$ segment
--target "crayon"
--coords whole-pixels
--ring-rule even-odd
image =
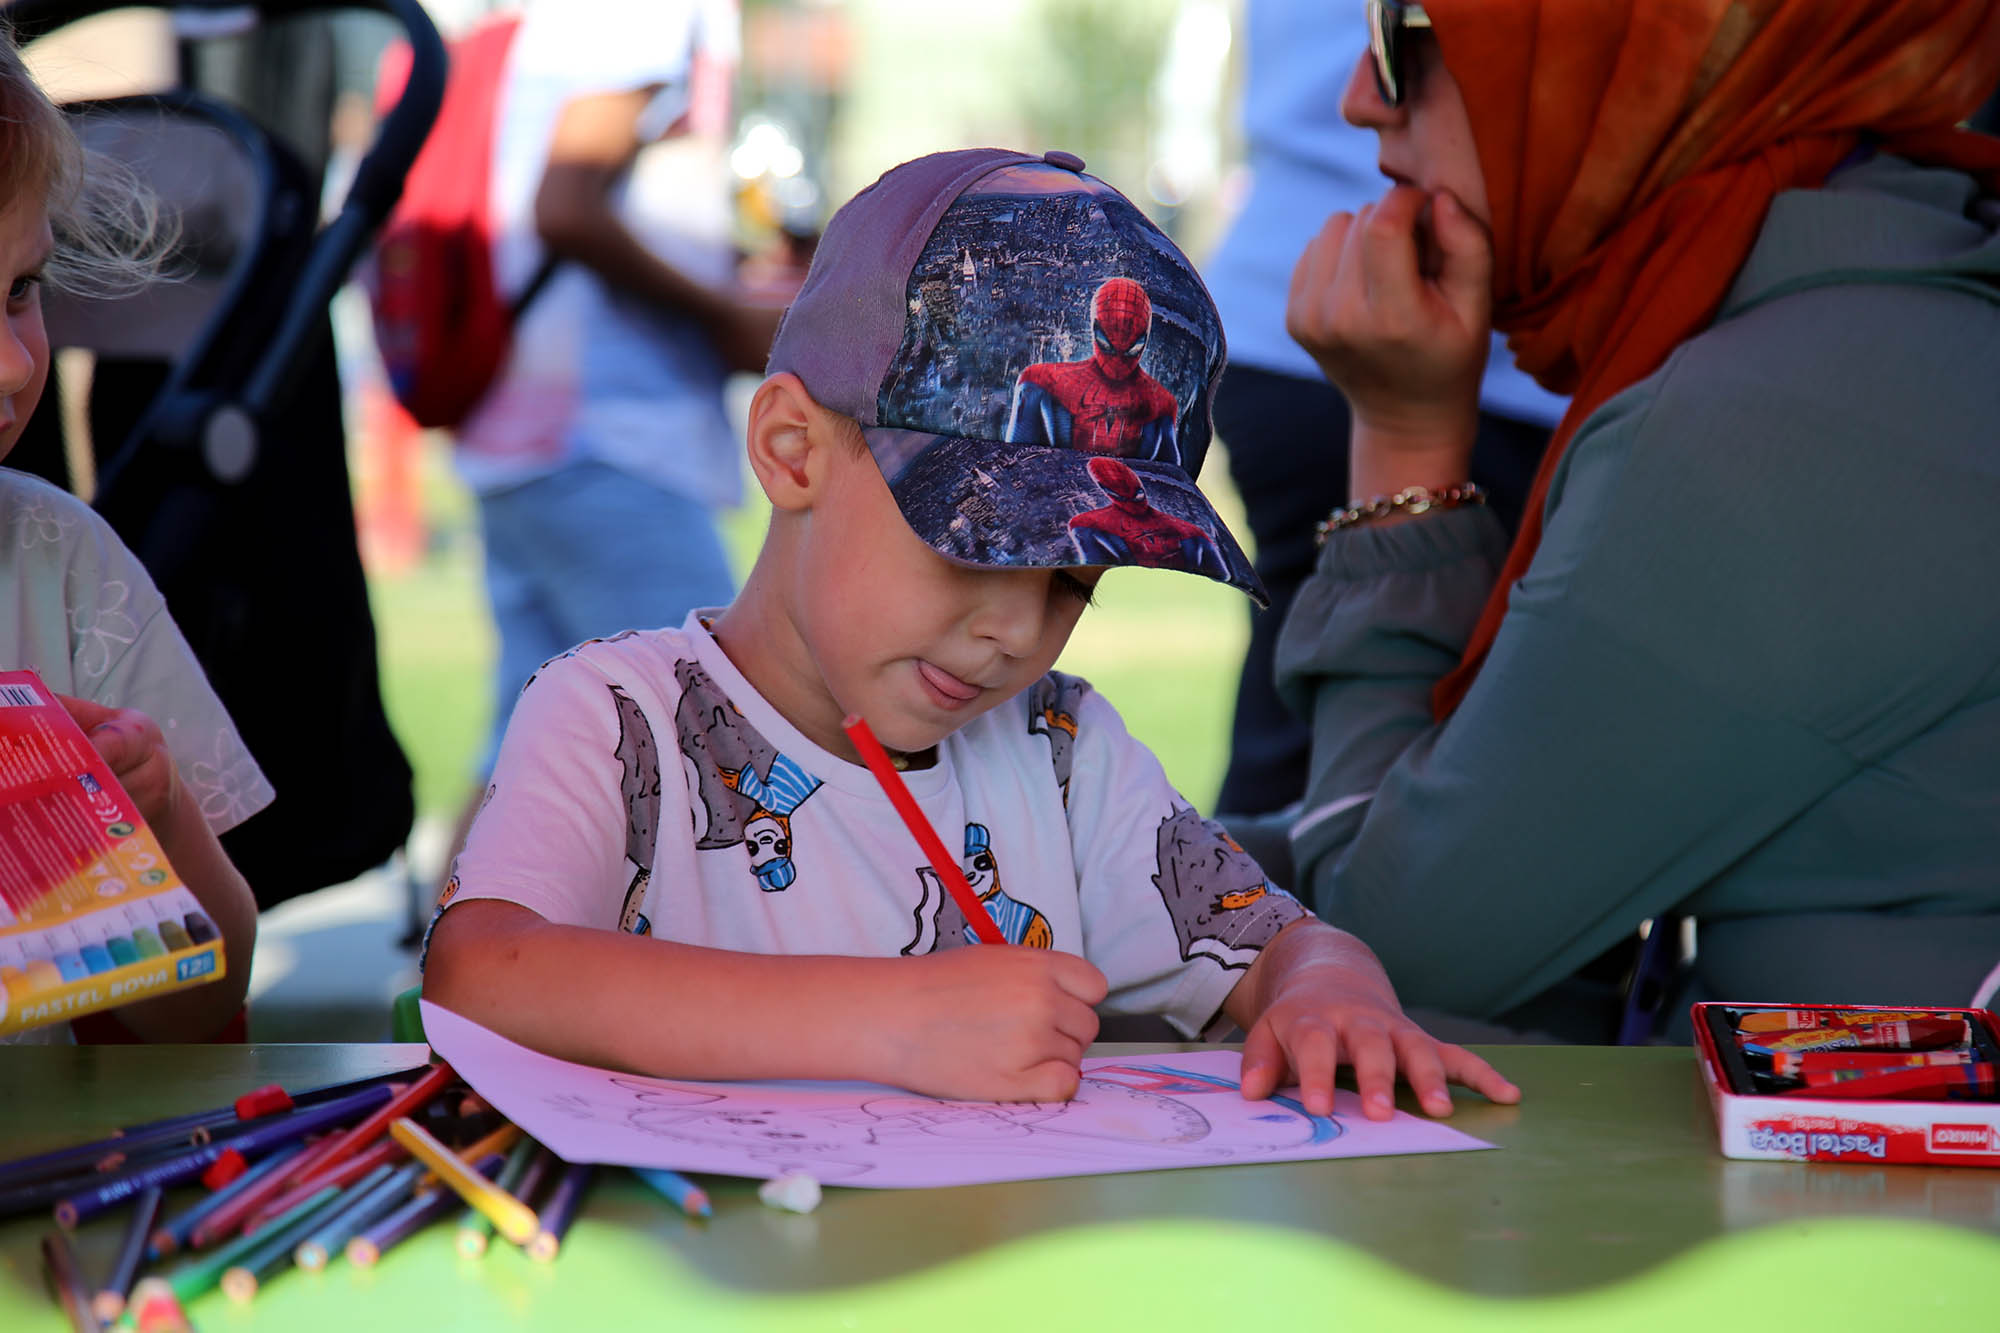
[[[56,954],[50,961],[54,963],[60,975],[62,982],[67,983],[83,980],[89,976],[89,970],[78,951],[63,951]]]
[[[360,1267],[369,1267],[375,1264],[386,1251],[424,1226],[449,1214],[458,1204],[459,1196],[451,1189],[440,1186],[428,1192],[419,1192],[405,1203],[347,1242],[345,1253],[350,1263]],[[496,1175],[505,1160],[498,1154],[491,1154],[476,1167],[483,1184],[487,1176]]]
[[[63,1200],[56,1205],[57,1223],[69,1229],[153,1185],[173,1186],[198,1176],[205,1167],[232,1147],[247,1157],[260,1156],[285,1143],[294,1141],[315,1130],[325,1129],[365,1114],[390,1095],[384,1086],[305,1110],[293,1112],[269,1124],[220,1143],[212,1143],[107,1181]],[[202,1244],[197,1228],[196,1245]]]
[[[525,1245],[539,1231],[539,1223],[533,1210],[461,1161],[413,1121],[403,1118],[392,1122],[390,1131],[412,1156],[424,1162],[443,1184],[467,1203],[477,1208],[492,1221],[497,1232],[514,1244]],[[501,1159],[494,1153],[496,1173]]]
[[[345,1188],[373,1172],[378,1167],[394,1164],[407,1155],[400,1146],[389,1140],[384,1140],[332,1168],[314,1165],[298,1183],[264,1203],[245,1220],[244,1231],[254,1231],[328,1184]]]
[[[1879,1049],[1924,1050],[1964,1045],[1969,1039],[1969,1027],[1962,1019],[1915,1019],[1762,1035],[1743,1044],[1744,1054],[1766,1058],[1790,1051],[1848,1049]]]
[[[193,1333],[192,1326],[169,1284],[160,1277],[150,1277],[139,1280],[128,1303],[128,1318],[120,1324],[128,1323],[139,1333]]]
[[[1771,1057],[1773,1075],[1780,1077],[1800,1077],[1810,1073],[1843,1070],[1886,1072],[1900,1068],[1961,1065],[1979,1062],[1977,1052],[1969,1049],[1952,1049],[1928,1051],[1884,1051],[1851,1049],[1826,1051],[1780,1052]]]
[[[85,1287],[68,1237],[62,1231],[51,1231],[42,1237],[41,1246],[47,1278],[73,1328],[80,1333],[97,1333],[98,1326],[91,1308],[91,1294]]]
[[[216,926],[205,916],[198,912],[188,912],[183,919],[183,926],[192,944],[198,946],[216,938],[219,932]]]
[[[107,1323],[118,1318],[126,1306],[151,1232],[160,1210],[164,1191],[158,1186],[152,1186],[143,1193],[136,1204],[110,1271],[93,1298],[92,1309],[97,1319]]]
[[[528,1245],[527,1252],[531,1258],[545,1262],[554,1260],[566,1233],[579,1208],[595,1168],[589,1163],[567,1164],[540,1211],[541,1228]]]
[[[686,1177],[674,1171],[662,1168],[632,1167],[634,1174],[668,1199],[690,1216],[707,1217],[712,1215],[711,1203],[705,1191]]]
[[[998,925],[965,880],[958,856],[949,852],[909,791],[886,752],[863,718],[850,713],[844,718],[842,726],[880,786],[931,863],[933,871],[962,912],[970,928],[984,943],[999,944],[1006,942]]]
[[[156,929],[169,952],[178,952],[191,949],[194,944],[185,929],[178,921],[169,919],[158,922]]]
[[[1844,1099],[1969,1100],[1992,1098],[1996,1085],[1996,1064],[1983,1062],[1961,1066],[1912,1068],[1886,1072],[1835,1070],[1808,1074],[1804,1086],[1784,1090],[1785,1096]]]
[[[104,945],[94,943],[83,946],[79,953],[90,973],[95,974],[113,970],[116,966],[109,951]]]
[[[532,1204],[531,1191],[520,1189],[522,1177],[540,1146],[523,1134],[514,1144],[496,1180],[497,1186]],[[459,1252],[467,1258],[479,1258],[488,1248],[492,1227],[490,1220],[475,1208],[467,1206],[459,1221],[456,1245]]]
[[[421,1162],[408,1162],[393,1170],[389,1176],[371,1189],[349,1191],[353,1198],[322,1221],[320,1226],[294,1249],[294,1263],[308,1271],[324,1268],[334,1253],[342,1249],[348,1240],[365,1230],[404,1202],[410,1195],[424,1168]]]
[[[277,1149],[262,1161],[248,1168],[244,1174],[171,1218],[153,1233],[147,1257],[156,1260],[187,1246],[192,1231],[198,1224],[242,1190],[278,1170],[304,1150],[304,1143],[294,1143]]]
[[[269,1226],[254,1233],[261,1241],[222,1274],[220,1284],[226,1296],[236,1303],[246,1303],[253,1298],[262,1279],[293,1257],[295,1249],[343,1208],[345,1192],[339,1186],[329,1185],[300,1206],[297,1212],[282,1215]],[[394,1173],[394,1168],[386,1165],[377,1168],[359,1187],[364,1192],[375,1187]]]
[[[132,938],[142,959],[162,956],[167,950],[156,932],[151,926],[142,926],[133,932]]]
[[[59,966],[51,959],[35,959],[27,962],[23,970],[28,987],[32,990],[49,989],[64,983]]]
[[[131,965],[140,961],[140,955],[135,945],[129,938],[122,936],[114,936],[106,941],[105,947],[112,957],[114,964],[121,967]]]
[[[1749,1010],[1737,1013],[1733,1025],[1738,1033],[1760,1033],[1808,1030],[1830,1027],[1864,1025],[1876,1022],[1936,1018],[1932,1011],[1806,1009]]]

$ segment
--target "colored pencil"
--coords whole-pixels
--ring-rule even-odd
[[[536,1152],[532,1155],[513,1192],[518,1198],[532,1206],[532,1201],[541,1188],[543,1182],[560,1161],[546,1146],[538,1145]]]
[[[322,1221],[320,1226],[294,1249],[294,1263],[308,1271],[324,1268],[333,1254],[341,1250],[348,1240],[370,1226],[406,1201],[424,1169],[422,1163],[412,1161],[394,1169],[387,1179],[367,1191],[348,1191],[355,1197]]]
[[[546,1262],[554,1259],[577,1212],[594,1172],[594,1167],[589,1163],[568,1164],[538,1214],[542,1227],[528,1245],[527,1252],[531,1258]]]
[[[523,1134],[515,1143],[500,1172],[496,1184],[532,1206],[531,1192],[520,1189],[522,1176],[540,1146],[532,1139]],[[488,1249],[493,1224],[482,1213],[468,1205],[462,1214],[458,1225],[456,1245],[459,1252],[467,1258],[479,1258]]]
[[[406,1203],[347,1242],[346,1255],[350,1263],[362,1267],[372,1266],[389,1249],[426,1225],[447,1215],[458,1205],[459,1198],[453,1190],[441,1186],[427,1193],[420,1192]],[[482,1179],[488,1175],[496,1175],[505,1160],[499,1154],[493,1154],[483,1160],[478,1169]]]
[[[338,1137],[327,1151],[310,1169],[315,1173],[336,1165],[368,1147],[383,1135],[392,1121],[412,1114],[439,1096],[456,1077],[448,1064],[440,1062],[431,1067],[426,1073]],[[286,1184],[300,1184],[305,1172],[296,1167]]]
[[[426,1163],[443,1184],[467,1203],[477,1208],[492,1221],[497,1232],[514,1244],[525,1245],[539,1230],[538,1220],[532,1209],[470,1168],[413,1121],[403,1118],[391,1123],[390,1132],[414,1157]]]
[[[665,1168],[632,1167],[634,1174],[690,1216],[707,1217],[712,1215],[711,1203],[705,1190],[681,1174]]]
[[[226,1296],[236,1303],[246,1303],[254,1298],[262,1278],[292,1258],[295,1248],[343,1207],[345,1191],[329,1184],[310,1204],[302,1206],[299,1212],[254,1233],[260,1242],[223,1273],[219,1283]],[[366,1179],[362,1189],[372,1188],[394,1173],[394,1168],[384,1164]]]
[[[69,1196],[56,1205],[56,1221],[69,1229],[154,1185],[172,1186],[193,1178],[231,1147],[248,1157],[262,1155],[280,1145],[365,1114],[390,1096],[387,1087],[376,1087],[344,1099],[279,1117],[277,1122],[224,1141],[212,1143]],[[194,1243],[201,1244],[198,1227]]]
[[[863,718],[849,713],[841,725],[887,797],[921,847],[933,869],[966,918],[969,926],[984,943],[996,944],[1006,943],[999,927],[965,880],[958,857],[949,852],[920,808],[886,752]]]
[[[169,1284],[160,1277],[148,1277],[138,1281],[128,1305],[128,1315],[120,1324],[121,1329],[129,1325],[139,1333],[193,1333],[192,1326]]]
[[[241,1176],[180,1212],[154,1231],[147,1257],[157,1260],[187,1246],[191,1232],[203,1220],[259,1179],[276,1171],[306,1148],[304,1143],[283,1146],[252,1166]]]
[[[143,1193],[136,1204],[110,1271],[93,1298],[92,1307],[96,1318],[106,1323],[116,1319],[122,1312],[133,1286],[151,1231],[159,1213],[163,1195],[162,1187],[152,1186]]]
[[[393,1165],[408,1155],[393,1141],[383,1140],[341,1163],[327,1168],[323,1161],[313,1166],[299,1182],[266,1201],[245,1220],[243,1229],[247,1232],[256,1231],[275,1217],[287,1211],[300,1200],[314,1194],[327,1185],[346,1187],[384,1165]]]
[[[180,1142],[190,1147],[203,1145],[220,1131],[230,1131],[252,1119],[265,1119],[265,1115],[243,1116],[236,1107],[191,1112],[120,1128],[105,1137],[0,1164],[0,1187],[92,1170],[113,1170],[139,1152]],[[396,1072],[324,1087],[292,1096],[293,1107],[303,1110],[380,1084],[410,1078],[411,1071]],[[238,1099],[238,1106],[253,1105],[246,1096]]]
[[[97,1333],[98,1325],[91,1308],[91,1295],[81,1277],[74,1252],[66,1234],[58,1230],[45,1233],[40,1242],[48,1280],[73,1328],[80,1333]]]
[[[166,1276],[176,1297],[185,1304],[218,1285],[229,1270],[239,1266],[246,1258],[267,1245],[271,1236],[259,1233],[239,1236],[209,1255],[191,1261]],[[276,1220],[272,1225],[280,1229],[287,1228],[300,1217],[314,1214],[324,1204],[339,1197],[341,1191],[336,1187],[327,1187],[321,1195],[303,1202],[290,1214]]]

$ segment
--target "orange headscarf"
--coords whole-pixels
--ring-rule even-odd
[[[1548,481],[1579,424],[1610,397],[1658,369],[1676,346],[1709,325],[1757,237],[1775,193],[1819,184],[1867,135],[1888,153],[1968,171],[2000,194],[2000,140],[1956,129],[2000,81],[2000,0],[1426,0],[1443,60],[1462,90],[1487,187],[1495,251],[1495,318],[1520,366],[1552,390],[1574,395],[1539,467],[1519,534],[1459,666],[1435,687],[1433,709],[1443,718],[1463,699],[1494,639],[1511,589],[1536,553]]]

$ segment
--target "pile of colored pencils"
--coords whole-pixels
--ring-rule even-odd
[[[107,1138],[0,1165],[0,1217],[52,1207],[57,1225],[41,1246],[50,1282],[75,1328],[97,1333],[108,1324],[149,1332],[188,1328],[182,1305],[218,1287],[234,1302],[252,1302],[260,1286],[290,1266],[320,1269],[342,1254],[351,1265],[369,1266],[424,1225],[460,1213],[458,1248],[467,1255],[483,1254],[494,1231],[542,1262],[554,1258],[591,1180],[592,1167],[558,1160],[460,1084],[447,1064],[433,1065],[294,1095],[275,1085],[250,1092],[227,1108],[128,1127]],[[119,1208],[129,1209],[114,1260],[99,1282],[85,1280],[70,1235],[79,1225]],[[165,1191],[199,1182],[207,1193],[170,1214],[164,1210]],[[146,1262],[166,1265],[159,1275],[138,1280]]]

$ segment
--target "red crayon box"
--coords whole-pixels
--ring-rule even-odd
[[[1697,1060],[1717,1120],[1722,1155],[1735,1159],[1948,1165],[2000,1167],[2000,1092],[1995,1092],[1992,1065],[2000,1060],[2000,1027],[1991,1011],[1968,1009],[1925,1010],[1916,1018],[1910,1009],[1852,1005],[1823,1007],[1830,1022],[1799,1021],[1815,1008],[1794,1004],[1700,1003],[1692,1007]],[[1936,1040],[1935,1027],[1962,1026],[1967,1063],[1956,1067],[1914,1059],[1899,1071],[1878,1065],[1864,1072],[1875,1077],[1812,1087],[1796,1064],[1800,1052],[1783,1064],[1757,1052],[1761,1036],[1871,1026],[1886,1034],[1900,1025],[1914,1027],[1909,1045],[1865,1048],[1870,1057],[1917,1056]]]

